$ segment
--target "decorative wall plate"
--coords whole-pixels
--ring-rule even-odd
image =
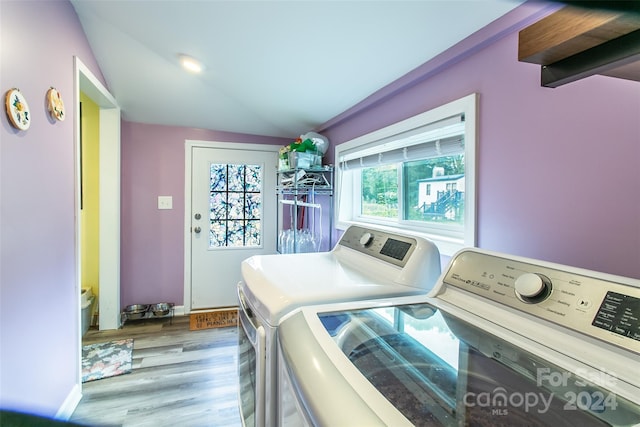
[[[60,121],[64,121],[65,117],[65,113],[64,104],[61,95],[59,91],[52,86],[47,93],[47,103],[49,111],[52,117]]]
[[[26,130],[29,128],[31,121],[31,116],[29,108],[25,98],[17,88],[13,88],[6,93],[5,104],[8,117],[13,126],[21,130]]]

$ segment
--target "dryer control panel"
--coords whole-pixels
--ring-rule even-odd
[[[418,243],[415,238],[410,237],[375,229],[370,229],[358,226],[351,226],[345,231],[338,244],[401,267],[404,267],[410,258]]]
[[[452,260],[443,278],[442,299],[446,299],[446,286],[453,286],[494,301],[610,343],[640,353],[640,281],[566,266],[518,257],[509,258],[496,254],[470,249],[458,253]]]

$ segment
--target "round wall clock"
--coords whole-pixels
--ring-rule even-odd
[[[5,102],[7,114],[12,125],[18,129],[22,130],[26,130],[29,128],[31,121],[31,116],[29,108],[25,98],[17,88],[13,88],[7,92]]]
[[[64,104],[61,95],[59,91],[52,86],[47,93],[47,103],[49,111],[52,117],[60,121],[64,121],[65,117],[65,113]]]

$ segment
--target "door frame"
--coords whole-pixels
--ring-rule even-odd
[[[189,140],[185,140],[185,181],[184,230],[184,313],[188,315],[191,311],[191,219],[192,191],[191,180],[192,176],[192,149],[198,147],[204,148],[221,149],[243,151],[248,150],[253,151],[278,152],[282,145],[250,143]]]
[[[100,330],[117,329],[121,326],[120,305],[120,223],[121,141],[121,112],[116,100],[88,68],[82,62],[78,57],[74,57],[76,113],[75,147],[76,159],[76,248],[78,311],[80,316],[81,260],[80,187],[80,91],[84,92],[99,108],[99,251],[99,287],[98,298],[99,326]]]

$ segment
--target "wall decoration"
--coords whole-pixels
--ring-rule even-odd
[[[26,130],[29,128],[31,121],[31,116],[29,108],[25,98],[17,88],[13,88],[6,92],[5,103],[7,114],[12,125],[20,130]]]
[[[47,98],[47,103],[49,111],[52,117],[60,121],[64,121],[65,117],[65,112],[64,105],[61,94],[58,90],[52,87],[48,91],[46,96]]]

